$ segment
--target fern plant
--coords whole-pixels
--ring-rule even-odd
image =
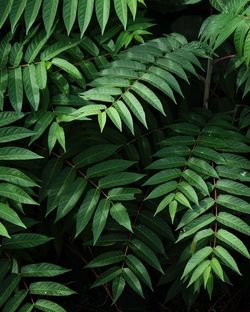
[[[250,195],[250,190],[246,183],[249,182],[249,160],[241,155],[249,152],[249,139],[239,132],[232,122],[232,116],[227,114],[214,116],[206,112],[200,115],[196,113],[188,115],[184,121],[168,126],[173,131],[173,135],[161,142],[163,147],[154,155],[158,158],[146,169],[158,171],[144,185],[152,185],[152,189],[147,199],[161,198],[155,213],[156,215],[167,208],[170,221],[174,224],[179,232],[177,243],[188,239],[188,244],[178,262],[171,270],[176,270],[175,290],[178,284],[184,284],[188,287],[192,287],[194,292],[199,292],[202,285],[207,289],[210,296],[212,295],[214,278],[230,283],[227,273],[227,267],[241,275],[236,262],[230,253],[233,249],[249,259],[249,252],[237,232],[249,235],[250,231],[249,224],[244,221],[244,214],[249,214],[249,204],[247,199]],[[180,270],[182,266],[184,270]]]
[[[213,8],[219,12],[205,19],[200,31],[200,41],[189,42],[182,34],[173,32],[156,36],[151,10],[178,11],[198,2],[206,8],[207,3],[200,1],[179,1],[166,4],[160,1],[126,0],[66,0],[62,1],[32,0],[0,0],[0,265],[0,309],[5,312],[26,311],[86,311],[94,308],[85,305],[87,296],[102,297],[101,287],[110,299],[104,309],[110,304],[117,311],[128,310],[123,306],[130,292],[146,299],[160,288],[159,297],[167,293],[165,303],[171,306],[171,301],[181,294],[189,310],[205,287],[211,301],[217,294],[216,290],[233,284],[244,271],[243,258],[250,259],[246,236],[250,235],[249,214],[249,189],[250,112],[238,96],[233,100],[234,107],[219,109],[212,104],[214,100],[228,98],[227,90],[234,84],[247,99],[249,88],[249,1],[210,1]],[[231,58],[225,78],[225,88],[218,89],[221,82],[215,67],[213,73],[211,65]],[[211,106],[211,110],[201,108],[203,88],[205,90],[204,103]],[[206,77],[203,78],[206,58],[209,64]],[[236,74],[231,83],[230,71]],[[234,36],[234,48],[229,39]],[[94,311],[99,310],[95,301]]]

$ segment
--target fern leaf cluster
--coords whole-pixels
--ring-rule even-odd
[[[159,286],[168,284],[166,302],[181,294],[189,308],[204,287],[211,298],[215,288],[233,284],[235,276],[243,274],[241,258],[250,259],[246,238],[250,233],[249,217],[250,211],[250,159],[250,109],[229,90],[234,84],[247,99],[250,84],[249,65],[249,1],[210,0],[211,5],[219,12],[207,18],[200,29],[200,41],[188,42],[184,36],[175,32],[156,38],[149,30],[154,25],[147,8],[157,7],[179,9],[201,1],[197,0],[172,2],[132,0],[14,0],[0,1],[0,274],[0,308],[3,312],[48,311],[60,312],[79,309],[73,298],[68,302],[66,297],[76,295],[81,306],[86,291],[77,277],[79,272],[88,278],[93,272],[92,289],[102,286],[115,306],[128,289],[144,298]],[[216,67],[214,75],[204,77],[204,59],[222,45],[233,34],[236,54],[219,57],[214,63],[230,58],[228,72],[238,71],[236,76],[220,90],[221,80]],[[204,90],[211,89],[209,104],[214,111],[192,108],[200,105]],[[218,99],[227,103],[229,109],[214,105]]]
[[[161,142],[163,147],[154,156],[158,158],[147,169],[157,171],[145,184],[151,185],[152,189],[147,199],[160,198],[155,214],[167,209],[170,219],[176,226],[179,233],[177,243],[188,240],[188,246],[185,251],[189,250],[190,256],[186,257],[186,261],[181,277],[182,282],[188,287],[192,286],[194,291],[198,293],[203,283],[210,296],[213,288],[214,278],[218,278],[225,282],[230,283],[226,272],[228,268],[240,274],[239,267],[231,254],[234,250],[249,259],[250,255],[246,247],[240,238],[240,233],[250,236],[250,225],[245,221],[243,216],[249,213],[249,202],[250,190],[248,185],[249,179],[249,160],[245,157],[249,151],[249,139],[238,131],[229,115],[208,116],[210,114],[200,115],[195,113],[188,116],[186,121],[170,125],[169,128],[173,131],[173,135]],[[178,147],[174,146],[178,141]]]
[[[64,0],[62,1],[56,0],[52,2],[47,0],[23,0],[19,1],[11,0],[7,4],[4,0],[0,2],[1,13],[0,18],[0,29],[9,19],[12,32],[14,32],[17,27],[21,19],[24,19],[26,34],[27,34],[38,18],[41,14],[46,33],[49,34],[54,25],[57,21],[58,17],[62,16],[64,25],[69,35],[74,25],[78,25],[82,37],[89,26],[93,15],[95,14],[99,25],[103,33],[104,31],[110,16],[111,7],[113,6],[118,17],[124,28],[126,29],[129,14],[129,10],[134,20],[135,18],[138,4],[146,5],[143,0],[116,0],[112,1],[108,0],[103,1],[97,0],[89,0],[85,1],[81,0]]]

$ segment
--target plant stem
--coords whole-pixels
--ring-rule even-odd
[[[203,102],[203,107],[206,109],[208,109],[208,105],[210,93],[210,89],[212,76],[213,70],[213,61],[212,59],[208,59],[207,68],[207,73],[205,83],[204,97]]]

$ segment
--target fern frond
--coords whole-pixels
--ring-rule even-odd
[[[248,66],[250,62],[249,53],[250,46],[249,23],[249,12],[250,4],[248,0],[242,1],[233,1],[212,1],[216,8],[222,12],[220,14],[209,17],[204,23],[201,28],[200,33],[201,40],[209,43],[213,50],[217,49],[220,45],[226,41],[230,36],[234,34],[234,42],[236,51],[239,58],[245,61]]]
[[[181,230],[177,242],[192,238],[190,249],[192,255],[186,264],[182,278],[184,283],[189,279],[188,287],[192,285],[199,290],[200,284],[204,282],[206,288],[207,278],[205,271],[209,271],[209,278],[217,277],[224,281],[227,277],[223,267],[225,266],[241,274],[234,259],[229,252],[231,248],[249,259],[250,255],[245,245],[232,230],[250,236],[250,227],[243,217],[239,217],[235,212],[249,214],[248,208],[249,204],[247,200],[241,201],[240,196],[248,198],[250,194],[250,187],[246,184],[249,180],[249,161],[245,157],[236,155],[240,153],[248,153],[249,149],[248,139],[235,128],[230,115],[216,115],[211,118],[192,113],[184,118],[190,122],[182,122],[168,126],[174,134],[162,142],[163,147],[155,155],[158,159],[148,166],[147,170],[158,170],[155,174],[146,181],[145,186],[150,186],[151,191],[148,196],[148,200],[159,198],[155,214],[161,213],[167,209],[171,222],[177,225],[177,230]],[[237,167],[237,163],[242,163],[245,169]],[[204,243],[210,243],[213,247],[204,247]],[[193,118],[193,123],[189,121]],[[248,115],[244,113],[243,117]],[[179,219],[178,223],[174,222]]]
[[[90,86],[95,87],[79,95],[84,99],[93,102],[97,101],[107,103],[104,112],[112,107],[115,112],[110,119],[116,126],[120,124],[120,119],[133,131],[131,124],[131,113],[147,128],[147,123],[142,101],[143,100],[155,108],[163,114],[165,114],[164,108],[159,98],[154,90],[156,88],[169,97],[172,101],[176,102],[174,94],[174,90],[182,94],[179,84],[175,77],[180,78],[188,82],[188,74],[196,74],[195,66],[201,66],[196,55],[201,56],[202,46],[189,45],[183,36],[177,34],[173,34],[162,38],[153,40],[141,45],[132,48],[118,56],[118,60],[112,62],[104,69],[99,73],[100,77],[91,82]],[[84,111],[87,107],[72,113],[75,115],[80,114],[76,118],[81,118],[88,115]],[[110,85],[117,87],[115,95]]]
[[[9,17],[12,31],[13,33],[17,25],[24,16],[26,33],[27,34],[39,16],[41,14],[47,34],[49,34],[58,16],[61,16],[68,34],[70,33],[73,27],[77,24],[80,30],[81,36],[83,36],[95,14],[102,32],[103,34],[110,16],[111,4],[114,8],[117,16],[125,30],[126,28],[130,11],[134,20],[136,15],[138,3],[143,3],[139,0],[107,0],[103,1],[97,0],[89,0],[83,1],[79,0],[64,0],[61,6],[58,0],[53,1],[53,3],[47,0],[37,0],[33,1],[29,0],[13,1],[9,1],[7,7],[4,0],[0,0],[0,5],[1,10],[0,19],[0,29],[6,24],[6,21]]]

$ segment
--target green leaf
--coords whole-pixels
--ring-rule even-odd
[[[132,14],[133,18],[133,20],[135,20],[137,9],[137,0],[127,0],[127,3],[130,10]]]
[[[125,254],[121,251],[109,251],[111,252],[106,252],[96,257],[85,266],[85,268],[91,268],[100,267],[112,264],[123,261],[124,255]]]
[[[160,217],[156,216],[153,216],[152,212],[147,210],[142,210],[140,213],[139,218],[143,224],[144,224],[150,228],[161,237],[163,237],[173,242],[175,241],[175,238],[172,231],[170,227],[165,221],[165,220]]]
[[[240,198],[234,196],[228,195],[224,195],[220,194],[216,200],[216,203],[222,206],[235,211],[243,213],[250,214],[250,204]]]
[[[31,312],[32,311],[34,306],[32,305],[34,304],[28,303],[27,303],[23,306],[22,307],[19,312]]]
[[[189,223],[184,227],[182,232],[180,234],[177,241],[178,242],[183,239],[186,238],[195,233],[206,226],[209,225],[216,220],[216,218],[212,213],[208,213],[197,218]]]
[[[24,300],[27,295],[28,295],[28,291],[26,290],[19,290],[19,291],[15,293],[15,295],[8,300],[4,307],[2,311],[5,312],[13,312],[17,311],[18,308]]]
[[[176,103],[176,100],[173,92],[167,82],[160,77],[152,73],[146,73],[140,78],[144,81],[145,81],[150,84],[154,87],[158,89],[165,94],[175,103]]]
[[[241,183],[237,182],[227,179],[221,179],[217,181],[216,186],[219,190],[222,190],[229,193],[233,195],[237,195],[250,197],[250,188],[247,186]]]
[[[0,235],[4,237],[11,238],[5,226],[0,222]]]
[[[77,293],[66,286],[56,282],[42,281],[44,282],[34,282],[30,284],[29,289],[30,293],[36,295],[55,296],[67,296]]]
[[[107,114],[116,127],[121,131],[122,131],[122,122],[119,114],[115,108],[113,107],[109,107],[106,111]]]
[[[91,20],[94,8],[94,4],[95,0],[79,0],[78,11],[78,22],[81,34],[81,38],[83,36],[85,32],[88,27]]]
[[[189,210],[184,213],[178,226],[177,229],[178,230],[192,221],[205,212],[209,209],[214,205],[214,200],[211,198],[205,198],[199,202],[199,204],[192,207],[194,209],[190,210]]]
[[[175,196],[175,200],[179,202],[182,205],[188,208],[192,209],[192,208],[188,200],[181,192],[177,192]]]
[[[49,45],[46,49],[42,51],[41,56],[41,60],[45,61],[49,61],[50,60],[56,56],[74,47],[79,45],[82,41],[83,40],[73,39],[69,39],[68,37],[64,37],[60,40],[58,40],[53,44]],[[63,70],[64,70],[66,71],[67,70],[63,68]],[[82,76],[81,79],[83,79]]]
[[[204,247],[198,251],[194,254],[192,256],[187,263],[184,270],[183,274],[181,278],[182,279],[186,276],[202,262],[210,255],[213,251],[212,247]]]
[[[119,114],[121,118],[126,125],[128,127],[132,134],[134,134],[134,129],[133,120],[130,112],[126,106],[123,102],[119,100],[115,103],[115,107]]]
[[[37,83],[36,74],[36,70],[35,65],[31,64],[23,68],[23,80],[24,90],[27,97],[31,105],[36,112],[37,112],[40,101],[40,95],[39,88]]]
[[[113,173],[125,170],[132,166],[136,162],[120,159],[114,159],[110,160],[107,160],[99,163],[88,168],[87,173],[88,176],[92,178],[95,177],[101,177],[106,175],[110,173],[110,172],[114,172]]]
[[[18,285],[21,279],[22,278],[18,275],[14,274],[9,274],[6,279],[5,279],[1,282],[0,289],[0,307],[4,306],[3,305],[8,299],[14,291]]]
[[[97,145],[87,148],[81,153],[76,156],[73,160],[75,164],[79,167],[87,166],[88,165],[99,162],[104,160],[115,153],[119,147],[118,145],[108,144],[97,144]]]
[[[22,113],[18,113],[11,111],[3,111],[5,112],[0,112],[0,127],[8,125],[24,117],[24,114]]]
[[[111,189],[108,193],[108,196],[111,201],[131,201],[135,199],[136,195],[136,194],[141,193],[141,190],[136,188],[124,188],[120,187],[122,188],[115,188]]]
[[[163,198],[163,199],[158,206],[156,210],[155,215],[157,214],[166,208],[175,197],[175,193],[172,193],[170,194]]]
[[[196,158],[193,157],[188,160],[187,165],[192,169],[198,173],[199,173],[212,177],[219,178],[217,173],[213,167],[210,164],[203,160]]]
[[[100,197],[100,193],[99,191],[95,189],[90,189],[92,190],[89,190],[80,207],[78,211],[76,221],[77,219],[76,226],[76,236],[78,236],[85,228],[89,222],[91,218],[94,213],[96,207]]]
[[[40,63],[36,65],[36,78],[37,84],[39,88],[41,90],[46,88],[47,84],[47,74],[46,63],[43,61],[40,62]]]
[[[186,159],[183,157],[170,157],[166,158],[163,158],[155,161],[150,164],[146,169],[150,170],[154,169],[158,169],[157,170],[170,168],[183,167],[186,165]]]
[[[236,272],[240,275],[242,275],[239,270],[238,266],[234,259],[226,249],[218,245],[217,245],[214,250],[215,255],[222,260],[222,261],[226,266],[230,268]]]
[[[225,212],[220,212],[217,217],[217,221],[222,224],[244,234],[248,235],[249,237],[250,233],[250,226],[240,218],[229,213]]]
[[[16,147],[3,147],[5,148],[0,148],[0,160],[23,160],[40,159],[43,157],[27,149]]]
[[[81,196],[85,188],[86,188],[87,182],[86,180],[80,177],[78,177],[69,187],[60,198],[59,201],[56,218],[56,222],[62,218],[66,215],[74,208]]]
[[[13,2],[13,0],[9,0],[7,3],[6,0],[1,0],[0,3],[0,27],[1,29],[9,15],[9,13],[10,13]]]
[[[69,35],[74,24],[76,17],[77,12],[78,0],[64,0],[63,5],[63,19],[67,30],[67,34]]]
[[[101,29],[102,33],[103,34],[107,23],[109,18],[110,10],[110,0],[96,0],[95,3],[95,7],[97,19]]]
[[[10,260],[3,257],[0,260],[0,280],[2,284],[2,281],[9,272],[11,268],[11,264]]]
[[[101,132],[103,132],[104,128],[106,123],[107,117],[106,111],[102,112],[99,112],[98,115],[98,123],[100,127]]]
[[[143,175],[145,174],[141,174],[129,172],[119,172],[121,173],[111,174],[106,176],[100,179],[98,185],[101,189],[105,189],[115,187],[131,184],[136,182],[145,176]]]
[[[16,26],[16,25],[20,18],[25,8],[26,4],[26,0],[14,0],[13,2],[9,16],[11,25],[11,30],[13,34]]]
[[[56,15],[59,2],[59,0],[53,0],[53,2],[50,1],[52,0],[43,0],[42,15],[44,24],[47,34],[49,34],[54,23],[55,17]]]
[[[83,79],[82,78],[82,74],[80,72],[77,68],[77,67],[72,64],[66,60],[61,58],[53,58],[51,61],[52,64],[60,68],[76,79],[79,80]]]
[[[217,152],[211,148],[204,147],[198,146],[197,146],[193,149],[192,154],[197,157],[198,157],[215,162],[217,164],[223,164],[225,161],[223,157]]]
[[[224,166],[218,166],[217,165],[216,170],[221,178],[227,178],[233,180],[237,180],[242,182],[246,182],[250,181],[250,173],[243,169],[235,168]]]
[[[9,58],[9,63],[14,67],[15,67],[19,66],[23,56],[23,45],[19,43],[14,43],[10,51]],[[5,89],[5,85],[2,89],[4,90]],[[5,79],[4,83],[6,81]]]
[[[118,300],[122,293],[124,289],[126,284],[124,278],[121,276],[116,277],[113,281],[112,286],[113,303],[114,303]]]
[[[118,204],[114,204],[111,206],[110,213],[113,219],[119,224],[127,229],[131,232],[133,232],[131,223],[129,215],[126,208],[120,203],[116,203]]]
[[[213,257],[211,261],[211,267],[212,269],[221,280],[224,281],[224,275],[223,270],[219,262],[216,258]]]
[[[250,259],[250,255],[244,243],[237,237],[233,234],[224,229],[220,229],[216,234],[216,236],[219,240],[223,242],[227,245],[231,247],[233,249],[237,251],[247,258]]]
[[[190,279],[189,283],[187,287],[189,287],[191,285],[200,278],[200,277],[204,272],[210,265],[210,260],[205,260],[207,261],[202,262],[193,272]]]
[[[108,199],[102,199],[99,203],[95,212],[93,219],[93,223],[92,227],[94,239],[94,244],[97,242],[106,224],[110,208],[110,200]]]
[[[169,127],[169,128],[177,133],[188,135],[195,136],[199,135],[200,131],[200,128],[197,126],[189,123],[183,122],[179,122],[181,123],[171,124]]]
[[[17,213],[11,208],[7,205],[3,203],[0,203],[0,218],[18,226],[23,227],[21,228],[26,228],[25,224],[22,221],[19,217]]]
[[[92,288],[97,287],[101,285],[105,284],[114,279],[122,273],[122,269],[119,267],[115,266],[102,273],[99,277],[91,287]]]
[[[41,234],[29,233],[25,233],[21,234],[15,234],[11,236],[11,239],[3,239],[2,243],[2,247],[6,249],[22,249],[31,248],[42,245],[52,240],[52,238],[46,236]]]
[[[126,29],[127,23],[127,17],[128,19],[127,12],[127,0],[114,0],[114,5],[116,13],[122,24],[124,28],[125,29]]]
[[[5,143],[21,139],[34,135],[34,132],[28,129],[21,127],[17,127],[9,126],[11,127],[6,127],[0,128],[0,143]]]
[[[152,285],[151,279],[149,274],[146,268],[142,262],[136,257],[133,255],[127,255],[125,261],[129,268],[136,274],[139,279],[140,280],[144,282],[151,290],[153,290]]]
[[[147,185],[153,185],[163,183],[180,177],[182,172],[180,169],[166,169],[168,170],[163,170],[158,173],[154,175],[150,178],[144,183],[145,187]]]
[[[138,279],[134,273],[128,268],[124,268],[123,271],[123,276],[125,280],[133,290],[143,298],[145,298],[144,297],[140,281]]]
[[[131,246],[130,247],[137,256],[154,268],[160,272],[164,274],[160,263],[156,255],[155,254],[146,244],[139,240],[135,239],[134,238],[131,242]]]
[[[27,0],[27,5],[26,3],[24,18],[25,18],[26,34],[28,34],[29,30],[35,21],[38,15],[38,13],[42,3],[42,0]]]
[[[209,195],[209,191],[207,186],[205,182],[198,174],[193,171],[189,169],[188,169],[184,171],[182,175],[185,180],[189,183],[195,187],[203,193],[207,195]]]
[[[9,69],[8,86],[8,93],[10,101],[12,106],[16,112],[20,113],[22,109],[23,99],[23,84],[22,71],[21,67],[20,67],[10,70]]]
[[[167,182],[163,184],[162,184],[154,189],[147,197],[146,199],[152,199],[160,197],[164,195],[166,195],[171,192],[175,190],[177,190],[176,189],[178,185],[176,181],[169,181],[171,182]]]
[[[42,32],[38,33],[30,43],[27,48],[26,51],[24,58],[24,60],[28,62],[28,63],[32,63],[36,58],[39,53],[46,43],[49,38],[50,37],[46,35],[45,31],[40,31]]]
[[[121,96],[131,111],[140,122],[147,128],[146,116],[143,108],[141,104],[138,100],[131,92],[127,91]]]
[[[32,264],[26,265],[21,267],[21,272],[20,272],[23,277],[49,277],[58,276],[70,271],[70,270],[54,264],[48,263],[34,263],[36,264]]]
[[[66,312],[66,310],[56,303],[48,300],[42,299],[40,299],[36,301],[34,307],[35,305],[35,308],[41,311],[48,312]]]
[[[165,249],[163,244],[161,240],[157,234],[148,227],[140,224],[135,227],[135,235],[140,239],[146,243],[150,248],[160,254],[165,255]]]
[[[176,200],[173,200],[169,205],[169,213],[172,223],[174,223],[175,216],[177,211],[178,204]]]
[[[22,203],[32,205],[37,205],[37,201],[36,203],[24,190],[19,187],[18,186],[7,183],[1,183],[0,186],[0,196],[2,196],[11,199],[20,203]]]
[[[48,144],[49,152],[51,153],[57,141],[58,141],[62,148],[63,148],[64,152],[66,151],[65,142],[65,135],[64,130],[57,122],[53,122],[50,127],[48,137]]]
[[[184,181],[183,180],[180,184],[179,182],[178,188],[188,199],[197,205],[199,204],[199,202],[197,194],[194,188],[189,184]]]

